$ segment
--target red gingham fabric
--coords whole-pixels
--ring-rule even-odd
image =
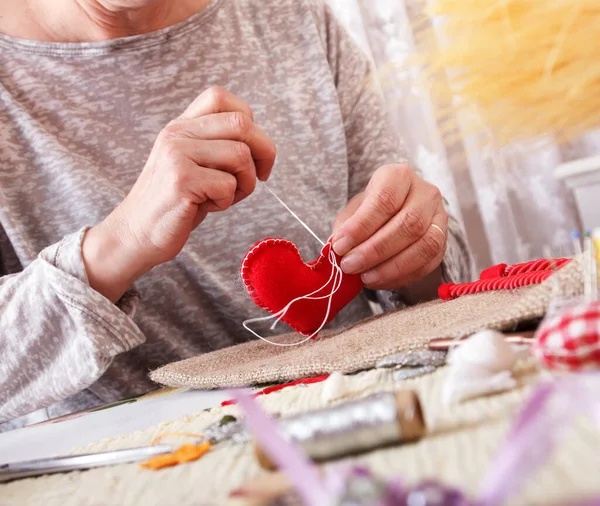
[[[551,369],[571,371],[600,368],[600,301],[595,301],[582,304],[572,308],[542,324],[536,335],[536,339],[532,347],[532,352],[542,364]]]

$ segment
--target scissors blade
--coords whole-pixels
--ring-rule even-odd
[[[159,445],[91,454],[46,458],[0,465],[0,483],[23,478],[40,476],[48,474],[61,473],[77,470],[84,470],[99,467],[130,463],[142,461],[152,457],[173,451],[172,447],[165,445]]]

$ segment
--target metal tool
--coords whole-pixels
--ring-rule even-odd
[[[172,447],[165,445],[151,446],[92,454],[47,458],[0,465],[0,483],[25,478],[72,471],[143,461],[151,457],[172,452]]]
[[[451,348],[461,345],[470,336],[466,336],[458,339],[447,338],[435,339],[430,340],[427,347],[431,350],[448,350]],[[520,345],[528,345],[532,344],[534,340],[533,336],[534,332],[522,332],[520,333],[511,333],[505,334],[505,339],[508,343]]]

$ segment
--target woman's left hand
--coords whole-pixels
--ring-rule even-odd
[[[341,265],[344,272],[351,274],[361,273],[363,281],[367,287],[380,290],[400,288],[419,280],[434,271],[441,263],[446,249],[448,216],[443,205],[443,200],[439,189],[420,178],[411,168],[405,165],[386,165],[375,172],[365,191],[353,198],[336,219],[333,229],[333,247],[335,252],[343,258]]]

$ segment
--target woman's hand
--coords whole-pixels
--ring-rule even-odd
[[[263,181],[269,177],[276,155],[275,144],[253,121],[253,113],[249,106],[239,98],[221,89],[211,88],[199,96],[180,117],[168,124],[159,135],[138,180],[127,197],[104,222],[89,230],[83,242],[83,256],[91,286],[115,303],[137,278],[157,265],[173,259],[181,250],[192,232],[210,212],[224,211],[254,192],[257,178]]]
[[[339,215],[334,223],[333,247],[337,254],[343,256],[342,269],[348,273],[362,273],[362,279],[366,286],[373,289],[396,289],[415,282],[431,273],[441,264],[446,248],[448,216],[444,208],[441,193],[436,187],[421,179],[407,165],[387,165],[377,170],[363,193],[357,195]]]

